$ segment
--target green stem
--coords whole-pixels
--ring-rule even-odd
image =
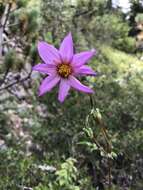
[[[109,190],[111,189],[111,161],[108,155],[108,153],[111,153],[112,145],[111,147],[111,142],[109,138],[108,131],[105,129],[107,128],[104,122],[102,121],[104,120],[100,120],[100,122],[98,119],[98,124],[100,125],[101,129],[101,131],[107,143],[107,150],[104,150],[104,148],[102,148],[104,152],[107,156],[108,160],[108,178]],[[91,95],[90,96],[90,103],[93,110],[94,108],[94,101]],[[94,140],[98,148],[101,150],[101,146],[98,142],[94,136]],[[97,118],[96,119],[94,114],[93,116],[96,120]]]

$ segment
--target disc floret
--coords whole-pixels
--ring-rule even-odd
[[[57,71],[60,76],[64,78],[68,78],[68,76],[72,74],[72,69],[70,64],[66,63],[62,63],[57,66]]]

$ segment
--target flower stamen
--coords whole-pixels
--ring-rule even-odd
[[[60,76],[64,78],[68,78],[68,76],[72,73],[72,69],[70,65],[71,64],[64,63],[62,63],[57,66],[57,71]]]

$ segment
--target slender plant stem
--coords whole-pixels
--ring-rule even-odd
[[[111,189],[111,161],[109,157],[108,158],[108,178],[109,186],[109,190]]]
[[[111,181],[111,160],[108,154],[110,154],[112,149],[111,143],[110,140],[107,129],[105,128],[107,128],[103,120],[101,119],[102,120],[98,121],[99,126],[100,124],[101,131],[106,141],[107,145],[107,150],[104,150],[104,148],[102,148],[104,153],[107,155],[108,163],[108,184],[109,190],[111,189],[112,182]],[[93,110],[94,108],[94,101],[92,96],[90,94],[90,103]],[[101,146],[96,139],[95,137],[94,140],[98,148],[101,150]],[[92,116],[96,119],[97,119],[95,115]]]

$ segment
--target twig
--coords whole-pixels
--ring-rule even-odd
[[[7,27],[10,27],[19,25],[19,23],[16,23],[12,24],[8,24]]]
[[[2,80],[1,82],[0,80],[0,86],[2,86],[2,85],[5,81],[7,76],[10,69],[11,68],[7,68],[7,69]]]
[[[19,96],[11,90],[8,88],[7,90],[10,94],[14,96],[19,100],[21,100]]]
[[[22,185],[16,185],[22,190],[33,190],[33,188],[24,186]]]
[[[11,42],[12,42],[12,40],[8,40],[6,41],[5,41],[1,44],[0,45],[1,46],[2,46]]]
[[[89,10],[81,12],[75,14],[74,16],[77,17],[84,15],[90,15],[94,13],[95,11],[96,13],[96,8],[92,10]]]
[[[1,88],[0,87],[0,91],[5,90],[19,83],[22,83],[27,80],[30,79],[32,71],[30,71],[30,73],[25,77],[19,80],[15,81],[12,83]]]

